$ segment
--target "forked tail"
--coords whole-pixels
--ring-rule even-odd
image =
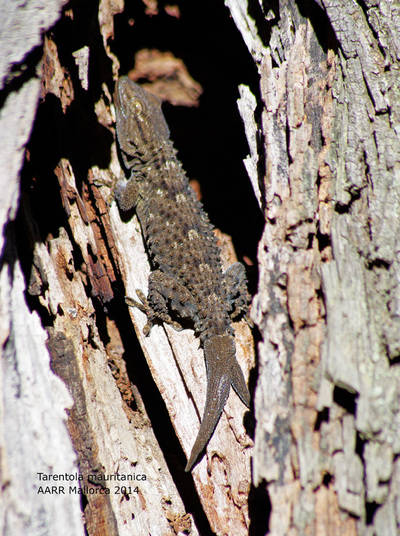
[[[235,357],[235,345],[233,337],[229,335],[216,335],[205,341],[204,346],[204,351],[207,374],[207,391],[206,400],[202,422],[189,459],[185,469],[186,472],[190,471],[199,456],[207,444],[218,422],[228,397],[231,384],[234,389],[244,404],[249,408],[250,402],[250,395],[246,385],[242,371]]]

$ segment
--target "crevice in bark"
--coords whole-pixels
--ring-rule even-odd
[[[93,109],[92,103],[98,101],[102,93],[101,84],[105,83],[111,92],[114,85],[112,77],[112,63],[110,58],[106,53],[99,25],[99,0],[95,0],[91,2],[80,2],[75,0],[68,5],[74,16],[63,16],[51,32],[55,43],[62,44],[57,50],[61,64],[66,70],[73,83],[74,90],[78,92],[75,96],[76,99],[88,98],[88,103],[80,117],[84,122],[89,111]],[[73,53],[85,46],[89,47],[90,51],[88,77],[88,91],[82,89],[79,79],[78,68],[75,62]],[[100,135],[98,141],[102,141]]]
[[[363,85],[365,89],[371,103],[374,108],[377,115],[387,114],[387,109],[381,110],[377,109],[377,104],[373,94],[373,92],[370,87],[369,81],[363,69],[361,67],[361,71],[363,78],[364,83]]]
[[[306,249],[312,249],[313,246],[315,233],[311,232],[309,232],[307,238],[307,244]]]
[[[45,328],[53,324],[53,316],[49,314],[48,310],[41,304],[40,304],[38,296],[32,296],[27,290],[25,293],[25,298],[28,305],[30,311],[36,311],[39,316],[42,326]]]
[[[12,65],[7,76],[4,81],[4,88],[0,92],[0,108],[3,108],[6,98],[11,94],[19,91],[22,86],[34,77],[37,77],[37,66],[41,59],[43,51],[41,47],[35,47],[25,56],[21,62]]]
[[[339,43],[334,30],[328,17],[325,10],[313,0],[305,0],[307,1],[298,2],[297,5],[299,11],[304,18],[309,21],[313,29],[319,44],[325,53],[330,49],[337,51],[339,47]]]
[[[383,46],[382,45],[380,41],[379,35],[376,30],[370,22],[369,13],[369,11],[370,7],[362,0],[356,0],[356,2],[360,7],[364,14],[366,22],[371,33],[377,46],[382,54],[383,58],[386,58],[387,52]]]
[[[256,389],[258,379],[259,375],[259,358],[258,353],[259,343],[262,339],[259,331],[257,326],[253,326],[252,331],[253,338],[254,342],[255,354],[255,365],[250,371],[248,381],[248,386],[251,397],[251,407],[250,411],[246,411],[244,417],[243,422],[246,432],[251,439],[254,440],[255,434],[256,423],[254,403],[254,396]]]
[[[364,467],[364,451],[367,441],[361,438],[360,434],[357,431],[356,436],[356,443],[355,450],[356,454],[360,457]]]
[[[344,214],[348,213],[350,208],[349,205],[350,204],[345,204],[338,202],[336,203],[335,204],[335,211],[339,214]]]
[[[83,514],[89,503],[85,494],[81,494],[80,496],[80,500],[81,510]],[[88,532],[86,523],[83,524],[84,535],[86,536],[90,536]]]
[[[375,517],[376,512],[381,505],[378,504],[374,502],[366,502],[366,525],[373,525],[374,523],[374,515]]]
[[[330,412],[329,408],[324,408],[324,409],[318,412],[317,415],[314,426],[314,431],[319,431],[323,422],[329,422],[329,418]]]
[[[333,477],[330,473],[326,472],[323,477],[322,482],[323,485],[327,488],[329,488],[330,485],[333,481]]]
[[[331,240],[330,235],[326,234],[320,232],[320,229],[318,225],[316,235],[318,246],[319,251],[321,252],[325,249],[329,247],[331,247]]]
[[[269,521],[271,510],[271,503],[267,487],[267,485],[264,479],[257,487],[252,486],[249,495],[249,515],[250,519],[249,536],[262,536],[269,533]]]
[[[289,124],[286,120],[285,127],[285,134],[286,148],[286,152],[288,159],[288,166],[293,163],[293,160],[291,155],[290,146],[290,129]]]
[[[400,355],[396,356],[392,358],[390,358],[390,365],[394,366],[395,365],[399,365],[400,363]]]
[[[267,214],[265,183],[264,178],[266,175],[266,165],[267,153],[266,155],[267,148],[265,134],[262,128],[258,128],[256,138],[258,160],[257,158],[257,170],[258,184],[261,196],[261,210],[263,215]],[[257,91],[253,93],[256,97],[257,105],[253,115],[257,126],[262,124],[262,115],[264,108],[264,104],[259,86],[257,86]]]
[[[346,410],[349,414],[355,415],[357,398],[357,394],[351,393],[344,388],[340,387],[336,385],[333,394],[333,398],[334,402]]]
[[[27,224],[34,226],[38,236],[33,238],[44,242],[48,236],[58,236],[60,227],[67,227],[67,221],[60,194],[60,188],[54,170],[57,164],[63,155],[59,141],[59,129],[57,125],[61,124],[64,137],[68,136],[68,131],[63,118],[60,102],[54,95],[48,95],[44,101],[40,103],[27,150],[24,164],[21,174],[21,193],[23,203],[19,210],[28,213],[24,217],[27,221],[21,221],[21,234]],[[26,254],[25,240],[17,242],[23,246],[22,254]],[[46,196],[43,196],[43,191],[46,191]],[[51,198],[51,203],[47,202]]]
[[[265,47],[269,46],[270,39],[272,30],[275,25],[279,23],[280,18],[279,1],[275,0],[272,0],[268,2],[262,1],[262,8],[259,2],[248,2],[248,14],[254,21],[256,25],[258,35]],[[269,15],[267,19],[267,16],[271,11],[274,16]]]
[[[376,259],[368,260],[366,264],[368,269],[370,270],[374,270],[375,268],[389,270],[391,265],[391,263],[383,259],[378,258],[374,258]]]
[[[69,228],[67,223],[60,199],[57,178],[53,175],[52,180],[47,180],[45,188],[40,184],[42,180],[46,180],[40,173],[36,173],[31,165],[31,158],[28,162],[26,159],[21,174],[21,199],[16,218],[12,224],[15,228],[15,242],[26,286],[25,295],[30,311],[37,311],[43,327],[53,326],[54,318],[44,306],[40,303],[39,298],[48,288],[47,276],[41,264],[40,258],[35,258],[34,252],[35,244],[44,241],[46,236],[58,236],[59,227]],[[46,190],[46,197],[40,194]],[[79,263],[73,268],[78,269]],[[71,234],[69,239],[73,240]]]
[[[351,211],[352,206],[354,202],[360,199],[361,195],[362,187],[361,188],[354,185],[351,185],[347,190],[347,191],[351,197],[349,202],[345,204],[340,202],[336,202],[335,205],[335,211],[339,214],[343,214],[350,213]]]

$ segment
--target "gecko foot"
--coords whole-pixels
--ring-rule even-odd
[[[93,184],[98,187],[105,187],[109,189],[108,195],[105,196],[105,201],[107,206],[111,206],[115,196],[116,185],[120,180],[113,172],[108,172],[109,177],[104,176],[100,177],[96,177],[93,181]]]
[[[136,293],[140,301],[140,302],[130,297],[125,296],[125,301],[128,306],[136,307],[141,311],[147,316],[147,322],[143,329],[143,335],[148,336],[154,324],[158,320],[170,324],[175,330],[180,331],[184,328],[177,322],[172,319],[169,314],[164,312],[155,310],[149,303],[148,300],[140,289],[136,289]]]

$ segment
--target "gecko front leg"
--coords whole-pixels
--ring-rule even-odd
[[[147,299],[140,290],[136,291],[141,303],[140,303],[129,297],[125,298],[128,305],[137,307],[147,315],[147,323],[142,332],[147,336],[155,322],[164,322],[172,326],[175,330],[180,331],[183,329],[180,323],[174,320],[170,315],[170,311],[175,311],[180,318],[192,318],[197,313],[197,309],[193,302],[193,298],[188,290],[174,278],[158,270],[156,270],[149,275],[149,287]]]
[[[132,175],[128,181],[124,178],[117,180],[114,189],[114,195],[118,205],[121,211],[126,212],[130,210],[136,206],[138,200],[139,194],[139,188],[138,184],[132,173]]]

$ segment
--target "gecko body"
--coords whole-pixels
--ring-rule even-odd
[[[245,405],[249,407],[250,397],[242,371],[236,359],[234,335],[230,319],[247,310],[249,299],[244,268],[241,263],[234,263],[224,274],[221,266],[220,253],[212,227],[207,216],[189,184],[169,136],[169,130],[163,115],[159,100],[126,77],[121,77],[116,85],[115,98],[117,136],[124,164],[130,175],[128,180],[119,181],[115,194],[120,210],[128,211],[134,208],[138,217],[146,245],[152,270],[149,279],[148,296],[144,296],[141,291],[137,291],[140,302],[127,298],[129,304],[140,308],[148,316],[144,332],[147,336],[154,322],[167,322],[177,329],[181,329],[180,320],[190,320],[203,346],[207,375],[207,394],[202,422],[185,470],[190,470],[206,446],[218,422],[232,386]]]

